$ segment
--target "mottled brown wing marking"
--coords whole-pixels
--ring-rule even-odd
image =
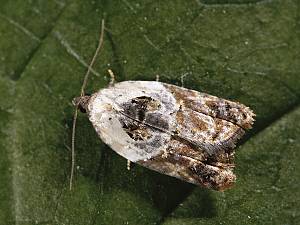
[[[201,117],[199,120],[199,115],[196,114],[199,114],[194,112],[194,111],[189,111],[188,114],[189,118],[191,122],[194,126],[193,132],[199,132],[208,131],[208,125],[206,121],[206,120],[201,119]]]
[[[212,155],[218,154],[222,154],[222,150],[223,151],[231,155],[231,151],[235,146],[235,144],[240,137],[244,134],[244,130],[238,126],[228,121],[212,117],[192,110],[188,108],[184,108],[183,110],[179,110],[176,115],[176,124],[177,126],[174,132],[174,135],[193,144],[197,147],[206,151]]]
[[[236,176],[235,176],[230,168],[223,168],[210,165],[207,165],[200,162],[194,162],[193,166],[189,168],[191,172],[190,175],[194,177],[195,180],[198,180],[199,183],[202,183],[203,186],[217,190],[224,190],[230,188],[234,183],[236,179]]]
[[[175,154],[187,156],[195,159],[201,161],[206,161],[209,156],[206,151],[196,148],[190,142],[179,140],[177,140],[175,136],[174,137],[173,136],[168,144],[167,151],[166,149],[165,155],[171,154]]]
[[[221,119],[215,118],[215,132],[212,137],[213,143],[217,144],[216,145],[224,147],[224,149],[231,149],[235,148],[235,145],[238,139],[239,139],[244,135],[245,131],[240,127],[230,122]]]
[[[191,90],[176,86],[168,84],[163,84],[169,91],[173,93],[174,96],[179,104],[183,104],[187,108],[189,108],[195,111],[203,113],[207,115],[229,121],[245,129],[250,129],[254,121],[253,117],[256,115],[249,108],[242,104],[223,99],[210,95]]]
[[[230,158],[225,159],[224,155],[224,164],[217,161],[215,161],[219,159],[208,158],[206,152],[197,150],[187,143],[182,142],[175,139],[172,139],[169,143],[167,151],[163,152],[159,155],[148,160],[142,160],[137,162],[144,166],[157,171],[168,175],[173,176],[185,181],[217,190],[223,190],[228,188],[232,186],[235,180],[235,176],[232,171],[232,164],[230,164]]]

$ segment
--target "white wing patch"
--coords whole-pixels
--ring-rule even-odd
[[[149,159],[164,151],[171,137],[169,133],[168,133],[147,127],[144,129],[150,137],[146,140],[135,140],[129,136],[121,121],[130,119],[133,123],[135,118],[127,118],[122,107],[123,104],[141,96],[152,98],[160,102],[160,108],[156,112],[167,117],[167,121],[175,127],[175,118],[174,113],[178,108],[176,101],[172,95],[158,82],[144,81],[127,81],[118,83],[113,87],[101,90],[93,95],[89,101],[88,110],[89,118],[97,132],[100,136],[102,140],[119,154],[124,157],[134,162],[145,159]]]

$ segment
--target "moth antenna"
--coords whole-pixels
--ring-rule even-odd
[[[69,186],[70,192],[72,189],[73,179],[74,175],[75,161],[75,136],[76,124],[78,112],[77,104],[75,110],[74,114],[72,130],[72,134],[71,149],[72,154],[71,159],[71,166],[70,181]]]
[[[85,94],[85,90],[87,83],[89,75],[94,64],[97,56],[99,53],[103,44],[103,39],[104,35],[105,23],[103,18],[101,21],[101,31],[100,33],[98,45],[90,64],[84,77],[83,83],[81,89],[80,97],[83,97]],[[72,190],[72,186],[74,177],[75,161],[75,137],[76,125],[78,113],[78,109],[79,101],[75,106],[75,110],[73,120],[72,131],[71,150],[72,157],[71,162],[71,170],[69,187],[70,191]]]
[[[181,81],[181,87],[184,87],[184,78],[188,75],[190,74],[188,73],[184,73],[186,74],[181,75],[180,79]]]
[[[98,45],[94,55],[91,62],[85,75],[84,78],[83,84],[81,90],[81,97],[84,96],[84,90],[87,84],[88,78],[95,61],[97,56],[101,49],[103,42],[104,33],[105,25],[104,19],[102,19],[101,24],[101,33],[100,33]]]

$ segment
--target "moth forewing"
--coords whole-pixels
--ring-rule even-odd
[[[250,128],[253,122],[254,113],[247,107],[241,104],[191,90],[172,85],[154,81],[124,81],[107,88],[100,90],[87,99],[79,98],[79,103],[87,112],[90,120],[101,139],[120,155],[131,161],[167,175],[173,176],[185,181],[217,190],[223,190],[232,186],[235,180],[233,172],[233,149],[238,139],[244,134],[244,130]]]

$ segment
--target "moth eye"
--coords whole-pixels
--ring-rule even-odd
[[[85,113],[86,113],[86,109],[81,105],[78,106],[78,107],[80,111],[80,112]]]

